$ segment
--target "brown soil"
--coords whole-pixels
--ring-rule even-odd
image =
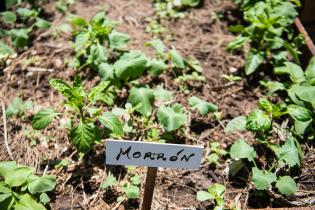
[[[7,106],[16,96],[33,101],[36,107],[21,119],[13,118],[7,119],[9,142],[14,158],[19,163],[35,167],[38,174],[42,174],[46,167],[48,173],[57,175],[57,185],[51,205],[51,209],[65,210],[70,209],[138,209],[141,199],[126,202],[116,203],[117,195],[113,192],[100,189],[100,185],[107,175],[109,171],[119,177],[123,178],[126,171],[121,167],[106,167],[104,163],[104,145],[95,146],[93,154],[89,154],[83,161],[79,162],[65,130],[62,127],[61,122],[57,122],[40,132],[38,142],[35,146],[30,146],[30,139],[26,137],[25,131],[31,130],[31,118],[40,108],[52,106],[62,111],[63,97],[51,90],[47,80],[52,77],[70,81],[76,73],[65,64],[65,60],[70,58],[73,53],[70,43],[71,37],[66,35],[55,36],[52,30],[34,34],[33,46],[13,60],[10,66],[0,71],[0,97]],[[228,0],[224,0],[217,4],[212,1],[205,1],[202,7],[188,11],[185,18],[176,20],[165,20],[165,24],[173,36],[173,40],[164,42],[168,48],[176,47],[179,52],[186,57],[193,56],[200,61],[204,70],[205,82],[190,82],[191,93],[187,94],[180,91],[177,84],[167,76],[162,78],[165,88],[174,91],[176,101],[188,107],[187,101],[190,96],[194,95],[218,105],[220,109],[222,119],[220,124],[213,116],[207,117],[200,117],[196,112],[192,113],[190,125],[191,136],[186,138],[186,144],[203,144],[209,154],[209,144],[214,141],[220,142],[223,148],[228,148],[238,135],[225,135],[223,127],[231,118],[241,115],[247,114],[257,106],[256,99],[262,94],[254,87],[247,87],[244,81],[229,83],[220,78],[222,74],[229,74],[242,67],[244,63],[243,55],[233,55],[225,51],[226,44],[235,37],[227,30],[229,22],[236,21],[231,11],[236,7]],[[198,203],[195,198],[197,191],[206,189],[209,184],[219,182],[225,184],[227,188],[225,196],[231,204],[235,201],[240,203],[243,209],[251,206],[260,207],[274,206],[272,201],[279,195],[273,195],[256,203],[250,186],[243,183],[245,181],[228,179],[227,172],[230,160],[222,159],[219,166],[209,166],[205,161],[198,171],[185,170],[159,169],[152,209],[213,209],[213,202]],[[154,15],[153,5],[147,0],[113,0],[77,0],[76,5],[69,9],[81,17],[90,18],[99,11],[106,10],[109,18],[118,21],[118,30],[129,34],[131,38],[130,48],[145,51],[148,55],[152,54],[151,49],[144,47],[144,43],[150,40],[152,36],[144,31],[147,23],[146,17]],[[299,191],[296,197],[289,200],[279,199],[279,206],[299,205],[293,202],[302,201],[307,198],[314,199],[315,193],[315,186],[314,163],[315,155],[313,147],[305,146],[305,164],[299,176]],[[64,22],[65,18],[53,8],[54,3],[49,3],[44,7],[50,19],[56,26]],[[38,57],[38,61],[30,65],[53,70],[41,72],[33,72],[29,67],[23,68],[23,61],[34,56]],[[81,74],[85,80],[86,86],[91,87],[99,81],[99,77],[88,70],[84,70]],[[52,165],[57,161],[67,158],[72,159],[71,164],[64,169],[55,169]],[[1,134],[0,141],[0,160],[10,160]],[[223,19],[211,20],[212,12],[220,12],[225,15]],[[145,179],[145,168],[137,168],[135,172]],[[147,84],[151,79],[146,77],[140,80]],[[0,133],[3,133],[3,122],[1,117],[0,128]],[[245,133],[244,135],[253,140],[253,136]],[[252,201],[247,199],[253,195]]]

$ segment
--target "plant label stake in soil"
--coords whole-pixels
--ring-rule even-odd
[[[175,168],[198,169],[200,165],[203,151],[203,146],[196,146],[184,145],[170,144],[146,142],[142,142],[121,140],[106,140],[106,165],[122,165],[145,166],[149,166],[147,171],[142,210],[147,210],[151,209],[151,206],[157,173],[157,167]]]

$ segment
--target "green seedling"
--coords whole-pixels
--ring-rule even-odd
[[[219,161],[220,157],[224,156],[228,154],[226,150],[220,148],[220,143],[216,142],[213,142],[210,144],[210,148],[211,154],[206,158],[209,164],[214,164],[218,165],[219,163]]]
[[[1,196],[0,205],[2,209],[31,209],[46,210],[45,205],[51,201],[47,193],[54,190],[56,184],[56,180],[55,176],[47,175],[38,176],[34,174],[34,169],[25,166],[19,165],[13,161],[11,162],[0,162],[0,177],[3,179],[0,183],[0,194]]]
[[[213,184],[208,187],[208,191],[198,191],[197,194],[197,200],[201,202],[204,201],[210,200],[214,200],[215,201],[215,205],[214,210],[223,210],[224,208],[225,203],[224,202],[224,198],[225,186],[220,184]]]
[[[10,117],[14,116],[21,117],[29,110],[33,108],[33,104],[32,102],[27,100],[28,101],[23,101],[21,98],[17,97],[16,97],[7,107],[5,112],[6,116]]]
[[[66,98],[65,106],[70,108],[69,111],[65,111],[64,113],[57,113],[51,108],[46,108],[39,111],[33,118],[32,125],[34,129],[45,129],[57,116],[61,115],[65,118],[69,119],[69,135],[72,142],[79,152],[83,154],[87,153],[92,149],[93,145],[101,140],[103,135],[109,135],[113,137],[121,138],[124,134],[123,131],[123,127],[119,119],[115,115],[110,112],[102,112],[101,108],[96,108],[95,105],[98,102],[106,102],[108,96],[105,92],[109,85],[110,81],[103,81],[87,92],[85,91],[80,76],[75,76],[72,86],[61,80],[55,79],[49,79],[49,84]],[[98,122],[105,127],[96,127],[96,122]]]

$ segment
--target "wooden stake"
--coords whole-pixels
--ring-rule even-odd
[[[155,182],[157,175],[157,167],[148,167],[146,177],[145,187],[144,192],[144,196],[142,204],[142,210],[151,210],[151,207],[153,196],[155,186]]]

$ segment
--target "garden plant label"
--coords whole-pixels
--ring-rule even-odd
[[[143,166],[156,167],[175,168],[198,169],[200,165],[203,151],[203,146],[180,145],[176,144],[155,143],[151,142],[143,142],[120,140],[108,140],[105,142],[106,146],[106,165],[124,165]]]

